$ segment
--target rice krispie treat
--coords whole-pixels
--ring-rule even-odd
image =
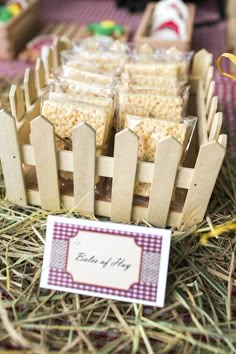
[[[127,73],[122,73],[121,78],[122,83],[127,83],[133,88],[140,86],[138,87],[146,87],[162,89],[167,89],[171,87],[177,87],[178,85],[178,79],[175,77],[168,77],[154,76],[141,74],[137,74],[131,75]]]
[[[106,143],[106,127],[109,122],[111,118],[108,112],[104,108],[93,105],[89,105],[81,102],[79,103],[73,103],[71,102],[48,99],[43,102],[42,107],[42,115],[52,122],[54,125],[56,134],[63,138],[72,138],[72,129],[80,123],[85,122],[89,124],[96,132],[96,145],[102,145]]]
[[[147,63],[149,64],[141,63],[129,63],[125,64],[123,71],[123,72],[128,74],[131,75],[147,75],[151,76],[172,77],[180,79],[179,78],[179,68],[178,64],[174,63],[157,62],[155,63]]]
[[[103,52],[92,52],[83,50],[76,52],[62,52],[62,60],[63,64],[77,69],[81,69],[81,63],[86,62],[90,64],[94,65],[95,72],[104,73],[108,73],[116,75],[120,73],[120,70],[126,62],[128,58],[127,54],[123,53],[107,51]]]
[[[114,80],[114,77],[109,75],[96,73],[96,72],[87,71],[71,67],[68,65],[64,65],[60,71],[56,73],[56,76],[60,77],[61,76],[70,79],[93,84],[99,84],[106,85],[113,84]]]
[[[120,90],[118,100],[119,105],[118,108],[119,112],[120,128],[123,128],[125,122],[126,114],[131,114],[146,117],[157,117],[160,119],[170,120],[172,121],[179,122],[183,116],[184,102],[184,98],[179,96],[168,96],[156,94],[154,90],[149,93],[148,91],[140,91],[138,90],[134,92],[126,90]]]
[[[127,115],[125,125],[126,128],[130,128],[139,138],[138,159],[142,161],[153,162],[155,157],[156,145],[158,141],[167,136],[173,136],[176,140],[180,142],[182,146],[182,152],[186,144],[188,125],[184,123],[179,123],[156,119],[154,118],[143,118],[131,115]],[[150,193],[150,189],[151,185],[148,183],[144,183],[136,182],[135,187],[134,193],[141,196],[148,197]]]

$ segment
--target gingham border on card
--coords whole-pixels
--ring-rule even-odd
[[[117,236],[117,235],[134,237],[136,242],[139,246],[143,248],[143,251],[157,253],[161,253],[162,241],[162,236],[148,234],[128,231],[114,230],[114,229],[94,227],[83,225],[77,225],[62,223],[55,222],[54,227],[53,239],[65,240],[67,241],[70,237],[74,237],[78,232],[79,230],[110,234],[112,236]]]
[[[96,293],[125,298],[154,302],[156,302],[158,281],[158,272],[155,280],[149,283],[145,282],[134,283],[128,290],[117,289],[74,282],[71,275],[64,270],[52,267],[49,268],[48,285],[52,285],[57,287],[61,287],[67,289],[72,289]],[[148,234],[129,231],[116,230],[108,228],[102,228],[95,226],[79,225],[56,222],[55,221],[53,231],[53,239],[56,240],[69,241],[70,237],[75,237],[79,230],[110,234],[112,236],[120,235],[125,236],[134,237],[136,243],[142,248],[144,252],[149,252],[153,254],[161,254],[162,242],[162,236]]]

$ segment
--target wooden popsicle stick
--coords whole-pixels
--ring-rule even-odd
[[[43,62],[41,58],[37,58],[35,68],[35,75],[36,83],[37,93],[39,97],[40,95],[42,90],[46,85],[46,75],[44,66]]]
[[[23,85],[24,83],[24,91],[25,95],[26,109],[28,110],[35,100],[37,96],[37,93],[35,83],[35,79],[32,71],[30,70],[32,69],[27,68],[25,71],[24,80]]]
[[[215,81],[211,81],[210,86],[209,84],[209,89],[207,94],[206,103],[206,114],[208,115],[210,107],[214,93],[215,89]]]
[[[9,97],[11,112],[14,118],[19,122],[23,117],[25,113],[25,108],[23,92],[22,88],[16,85],[12,85],[10,90]]]
[[[207,120],[207,129],[208,133],[210,131],[213,119],[217,111],[218,103],[218,97],[216,96],[215,95],[212,99],[208,115]]]
[[[222,112],[217,112],[214,117],[213,120],[209,135],[209,141],[218,140],[222,125],[223,117],[223,116]]]

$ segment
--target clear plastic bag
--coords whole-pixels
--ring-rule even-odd
[[[128,58],[128,54],[112,51],[107,51],[101,52],[81,50],[77,52],[71,51],[62,51],[61,56],[62,61],[62,65],[66,65],[75,68],[80,69],[84,62],[94,65],[93,72],[102,73],[108,73],[116,76],[119,75],[122,68],[126,62]]]
[[[99,151],[106,145],[110,130],[113,117],[111,113],[110,107],[103,106],[86,102],[64,94],[54,92],[50,92],[42,98],[41,114],[53,123],[55,127],[55,132],[58,138],[57,147],[63,149],[68,149],[72,135],[72,129],[80,123],[85,122],[89,124],[96,132],[96,144]]]
[[[54,92],[64,94],[71,97],[76,98],[85,102],[91,102],[91,103],[104,106],[105,105],[113,104],[114,97],[116,92],[114,86],[110,85],[105,85],[107,86],[96,84],[92,85],[87,83],[82,82],[78,82],[78,81],[65,78],[58,78],[60,79],[50,81],[50,92]]]
[[[151,118],[146,117],[144,118],[136,116],[131,115],[127,115],[125,125],[125,127],[131,129],[139,138],[138,158],[140,161],[153,162],[154,160],[156,149],[156,145],[158,141],[167,136],[171,136],[175,138],[181,145],[181,154],[179,158],[180,163],[184,159],[190,144],[195,126],[197,121],[197,117],[190,117],[184,118],[179,122],[173,122]],[[150,183],[144,183],[136,182],[135,187],[134,194],[144,197],[148,197],[150,193]]]
[[[163,95],[158,92],[158,90],[136,90],[124,88],[120,87],[118,95],[118,105],[117,109],[118,113],[118,129],[123,129],[126,117],[126,114],[130,114],[137,115],[143,117],[155,117],[161,119],[179,122],[185,114],[186,109],[188,100],[189,92],[189,86],[185,86],[187,87],[179,88],[178,95]]]
[[[194,52],[183,52],[174,47],[167,49],[162,49],[154,50],[146,44],[145,44],[134,49],[130,58],[129,62],[124,66],[124,71],[132,75],[133,74],[150,75],[166,77],[176,77],[180,80],[185,80],[188,78],[191,61]]]
[[[123,53],[129,54],[130,52],[130,48],[128,44],[124,42],[119,41],[107,36],[93,36],[82,39],[74,44],[74,52],[78,52],[82,50],[91,51],[109,51]]]
[[[187,86],[186,81],[180,82],[174,78],[171,78],[153,77],[141,75],[131,77],[131,78],[127,75],[123,75],[121,79],[121,87],[125,88],[128,90],[135,92],[154,92],[157,94],[168,96],[182,96],[184,91]]]
[[[118,82],[117,81],[113,76],[95,72],[78,69],[71,67],[67,65],[63,65],[63,66],[54,72],[54,77],[58,79],[68,79],[81,82],[94,84],[105,85],[114,85]]]
[[[132,75],[127,72],[125,72],[121,74],[121,82],[123,83],[127,83],[131,88],[135,89],[139,88],[146,87],[150,89],[159,88],[166,88],[173,87],[179,85],[179,80],[175,77],[169,77],[153,76],[141,74],[138,74]],[[184,85],[185,81],[180,84],[180,85]]]

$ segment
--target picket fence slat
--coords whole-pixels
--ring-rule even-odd
[[[17,124],[18,137],[20,144],[25,144],[29,142],[30,128],[30,122],[36,117],[40,115],[40,112],[41,98],[37,98],[36,100],[30,109],[27,113]]]
[[[53,56],[52,49],[50,47],[46,47],[44,52],[43,63],[44,61],[45,75],[46,83],[50,77],[51,71],[52,73],[53,65]]]
[[[23,117],[25,113],[25,107],[24,103],[23,92],[22,88],[17,85],[12,85],[10,90],[9,97],[11,113],[16,120],[16,121],[20,121]]]
[[[198,86],[197,102],[197,106],[198,125],[198,131],[199,145],[206,144],[208,141],[207,130],[206,111],[204,93],[203,87],[203,83],[200,79]]]
[[[219,135],[221,130],[223,120],[223,116],[222,112],[217,112],[214,117],[212,124],[211,129],[209,133],[209,141],[218,140]]]
[[[31,140],[34,151],[36,166],[36,171],[40,196],[41,204],[42,208],[49,210],[56,210],[60,208],[60,200],[58,179],[58,175],[56,155],[55,141],[54,128],[53,124],[43,117],[39,116],[31,122]]]
[[[211,128],[213,119],[217,111],[218,103],[218,97],[216,96],[215,95],[212,99],[208,115],[207,120],[207,131],[209,132]]]
[[[192,76],[193,76],[199,79],[205,80],[207,76],[208,68],[211,66],[213,58],[213,55],[205,50],[206,49],[202,49],[194,55],[193,59],[192,72]]]
[[[25,190],[25,186],[22,168],[20,149],[17,136],[16,123],[14,118],[7,113],[1,110],[0,115],[0,155],[4,177],[5,184],[6,188],[6,193],[7,199],[11,202],[21,206],[27,206],[27,199]]]
[[[212,82],[214,73],[214,69],[212,65],[208,68],[206,79],[205,82],[205,97],[207,97],[209,91],[210,83]]]
[[[35,68],[35,79],[37,91],[38,96],[40,95],[42,90],[46,85],[46,81],[45,76],[46,78],[45,70],[43,62],[41,58],[37,58]]]
[[[60,63],[60,50],[61,52],[60,45],[60,39],[57,37],[56,36],[53,42],[52,53],[53,66],[55,70],[56,69],[59,67]]]
[[[206,102],[206,115],[210,114],[209,113],[209,111],[212,100],[214,94],[215,86],[215,81],[211,81],[207,95]]]
[[[72,130],[73,162],[73,166],[74,196],[74,202],[75,206],[82,210],[90,213],[94,213],[94,199],[95,177],[96,144],[96,133],[90,126],[85,123],[81,123],[76,127]]]
[[[35,83],[35,79],[33,73],[31,69],[26,69],[25,71],[24,80],[23,85],[24,83],[24,89],[26,106],[26,110],[29,110],[31,105],[32,105],[35,100],[37,96],[37,93]]]
[[[181,146],[180,146],[179,142],[172,137],[166,137],[157,143],[157,146],[155,154],[154,169],[153,178],[151,186],[149,201],[148,212],[148,221],[155,226],[165,227],[168,216],[169,209],[175,181],[180,155]]]
[[[221,145],[214,141],[200,147],[200,149],[195,166],[192,180],[190,188],[189,188],[182,212],[183,216],[182,223],[188,225],[186,226],[191,226],[200,222],[203,218],[213,190],[215,183],[223,161],[225,154],[225,148]]]
[[[127,129],[116,134],[114,148],[114,171],[112,184],[111,209],[111,220],[119,222],[130,222],[132,209],[134,187],[136,171],[137,162],[138,146],[138,137],[131,131]]]
[[[227,145],[227,141],[228,137],[227,134],[220,134],[218,139],[218,143],[223,146],[224,149],[226,149]]]

